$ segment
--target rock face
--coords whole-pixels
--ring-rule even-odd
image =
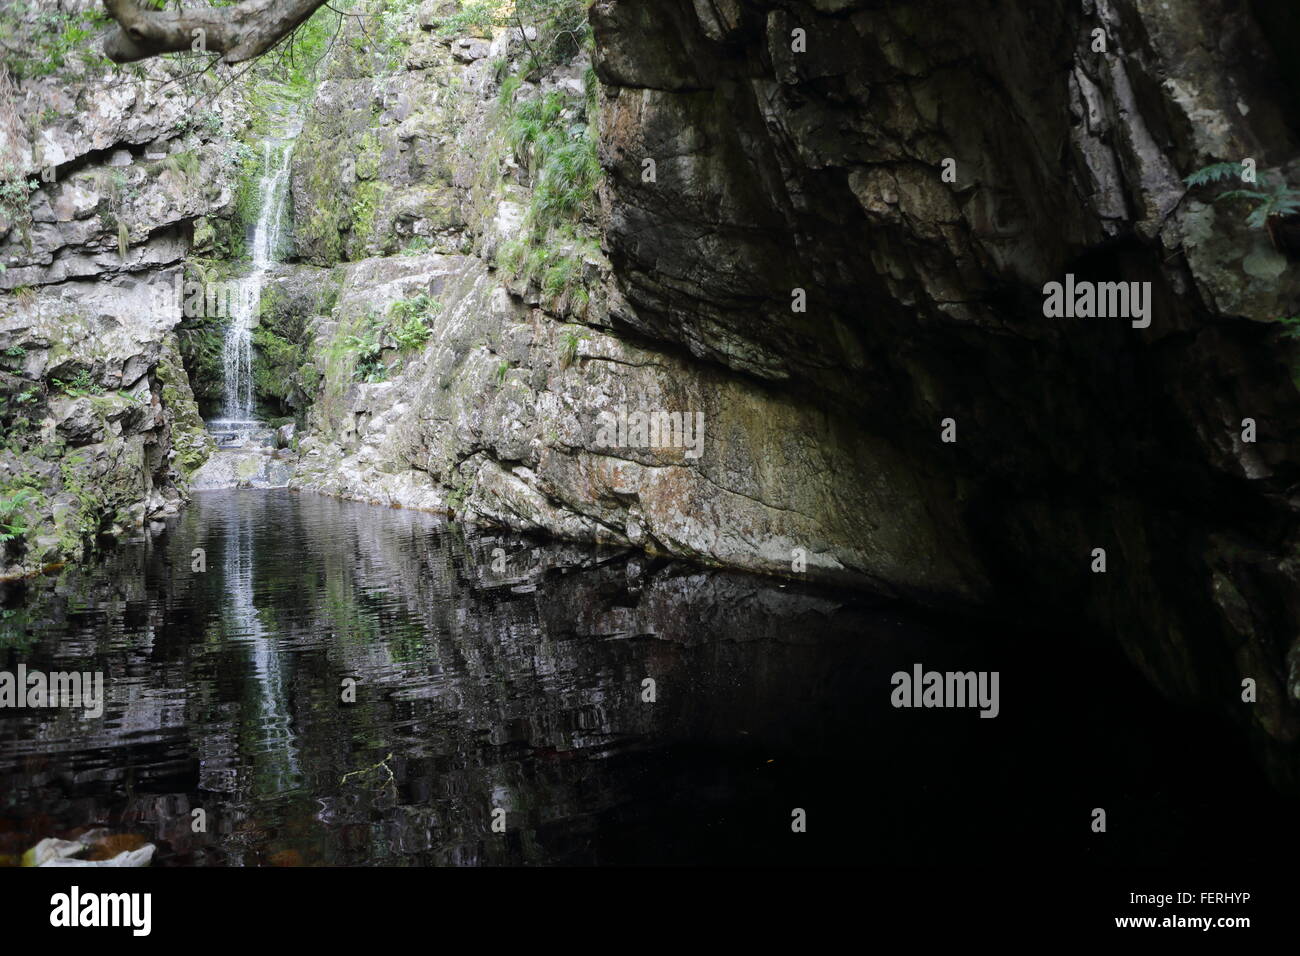
[[[1278,320],[1294,313],[1300,282],[1269,231],[1245,225],[1251,204],[1211,203],[1216,189],[1187,190],[1181,178],[1212,163],[1252,161],[1273,184],[1300,179],[1292,101],[1249,4],[1219,0],[1173,5],[1121,0],[1072,3],[717,2],[606,0],[592,6],[597,70],[608,92],[603,118],[608,252],[629,307],[612,312],[618,325],[766,383],[843,432],[846,446],[886,446],[904,474],[935,476],[929,485],[902,486],[873,464],[828,475],[830,502],[882,481],[937,526],[954,529],[940,546],[977,564],[967,596],[1048,622],[1067,607],[1073,626],[1119,639],[1139,667],[1168,694],[1233,712],[1289,751],[1286,772],[1294,775],[1300,681],[1297,507],[1296,350]],[[1046,319],[1044,284],[1077,280],[1151,283],[1150,327],[1138,328],[1124,318]],[[1089,573],[1094,548],[1106,549],[1106,575]],[[791,312],[793,289],[806,290],[807,313]],[[957,442],[940,441],[942,420],[954,420]],[[1258,702],[1242,702],[1244,679],[1256,683]],[[644,181],[643,160],[656,159],[656,181]]]
[[[1169,6],[1132,0],[1060,4],[601,0],[592,6],[603,184],[600,221],[576,225],[576,287],[518,269],[511,248],[535,221],[539,188],[496,105],[558,97],[580,123],[581,60],[501,92],[520,52],[500,34],[489,49],[421,34],[394,75],[376,76],[350,60],[325,82],[294,164],[294,196],[301,255],[343,277],[336,307],[303,317],[305,364],[321,370],[293,485],[582,539],[604,539],[751,570],[808,576],[965,608],[986,607],[1054,633],[1116,640],[1165,693],[1247,721],[1279,778],[1295,777],[1300,696],[1295,349],[1285,322],[1299,298],[1282,219],[1248,225],[1252,202],[1212,201],[1233,183],[1187,188],[1182,178],[1213,163],[1253,163],[1268,185],[1300,180],[1292,102],[1251,8],[1226,0]],[[1046,283],[1139,283],[1150,317],[1048,318]],[[636,413],[704,416],[698,454],[680,432],[643,441],[610,425]],[[427,341],[403,347],[381,318],[422,297],[438,304]],[[367,372],[342,347],[376,331]],[[599,227],[603,252],[581,243]]]
[[[152,64],[135,72],[110,71],[89,57],[84,71],[29,69],[16,83],[0,69],[0,175],[5,189],[0,214],[0,412],[4,446],[0,454],[1,577],[30,573],[47,564],[78,558],[97,537],[147,529],[154,520],[177,509],[184,500],[188,475],[203,462],[212,447],[194,403],[174,330],[181,317],[179,300],[164,294],[175,287],[194,232],[231,205],[233,165],[221,128],[240,119],[237,107],[197,113],[165,64]],[[45,1],[4,19],[11,42],[25,35],[38,60],[51,26],[31,18],[45,11],[54,21],[74,16]]]
[[[455,39],[424,46],[397,76],[356,77],[354,63],[342,60],[322,85],[295,154],[293,183],[300,251],[313,263],[330,263],[335,253],[382,251],[385,246],[319,243],[315,222],[329,220],[327,235],[358,235],[349,214],[366,182],[377,184],[385,236],[397,227],[382,210],[409,207],[436,175],[459,228],[427,230],[428,218],[411,223],[431,252],[367,259],[341,266],[342,289],[330,316],[313,319],[309,362],[322,374],[296,486],[389,503],[449,510],[523,530],[634,544],[649,550],[772,573],[810,572],[814,577],[937,599],[974,598],[985,586],[960,525],[926,506],[947,487],[913,470],[892,446],[831,420],[811,403],[663,346],[649,348],[614,332],[610,319],[628,310],[600,252],[591,249],[577,266],[582,287],[555,295],[502,265],[504,247],[521,235],[538,183],[520,170],[500,108],[500,77],[482,57],[466,61]],[[439,305],[429,339],[415,351],[398,349],[391,320],[380,333],[385,380],[360,382],[350,349],[395,308],[424,296]],[[579,122],[584,62],[578,60],[520,88],[521,101],[567,103]],[[370,180],[354,180],[318,143],[345,154],[372,149],[381,157]],[[524,46],[502,33],[492,44],[494,57],[522,57]],[[635,415],[669,423],[669,428],[637,436]],[[342,98],[358,109],[341,114],[335,107]],[[873,477],[839,484],[837,475]]]

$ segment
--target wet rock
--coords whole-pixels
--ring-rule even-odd
[[[83,445],[99,441],[105,436],[105,422],[89,399],[83,398],[55,403],[52,409],[56,417],[58,431],[74,446]]]

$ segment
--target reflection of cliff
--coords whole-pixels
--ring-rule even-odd
[[[42,714],[8,715],[0,756],[4,813],[21,827],[68,828],[99,820],[143,830],[165,843],[159,862],[469,863],[831,858],[868,838],[824,828],[804,845],[784,842],[793,805],[890,821],[890,836],[871,835],[874,852],[903,861],[914,851],[949,860],[1037,824],[1108,777],[1129,772],[1111,745],[1132,735],[1122,701],[1089,708],[1060,675],[1049,684],[1032,671],[907,619],[778,583],[598,550],[467,532],[429,515],[280,492],[205,492],[153,547],[123,548],[98,572],[70,571],[56,582],[35,582],[30,664],[99,662],[113,691],[102,726],[75,730]],[[889,673],[919,660],[932,667],[1000,668],[1019,699],[996,721],[894,711],[888,705]],[[1043,797],[1035,819],[1008,796],[1028,787]],[[210,833],[190,834],[188,812],[207,809]],[[507,809],[508,834],[490,832],[492,807]],[[356,704],[339,703],[342,678],[358,680]],[[189,571],[194,547],[208,549],[208,572]],[[656,702],[641,700],[645,678],[656,681]],[[1038,839],[1026,852],[1060,851]],[[156,714],[139,708],[138,700],[158,701]]]
[[[38,749],[53,753],[46,771],[33,774],[15,759],[34,750],[6,746],[2,770],[35,790],[7,803],[9,812],[50,805],[72,825],[142,801],[129,795],[133,786],[176,790],[173,807],[207,807],[230,859],[253,863],[264,849],[249,831],[273,805],[277,819],[293,820],[331,863],[427,854],[444,861],[481,862],[549,858],[546,828],[566,820],[564,842],[583,833],[569,824],[637,801],[639,753],[675,740],[736,739],[738,729],[759,733],[771,711],[790,729],[815,721],[813,697],[798,702],[791,693],[832,681],[835,654],[769,641],[781,629],[834,620],[835,602],[787,595],[769,582],[660,569],[575,547],[530,545],[517,539],[467,536],[429,516],[280,493],[206,493],[147,557],[124,547],[99,574],[73,571],[39,598],[51,640],[74,629],[67,608],[82,601],[95,609],[92,633],[113,636],[114,655],[98,644],[113,692],[104,725],[58,746],[65,724],[29,714],[18,720],[22,740],[45,735]],[[155,719],[126,721],[122,689],[136,686],[173,704]],[[397,786],[384,788],[384,774],[341,781],[343,775],[381,760],[390,751]],[[491,838],[491,807],[504,806],[524,842]],[[188,845],[187,821],[165,813],[155,836]],[[104,788],[87,795],[71,778],[89,763],[98,766]],[[359,680],[357,704],[338,704],[343,676]],[[207,574],[189,572],[191,549],[208,548]],[[658,702],[640,700],[645,677],[657,681]],[[504,549],[505,571],[492,570],[496,548]],[[361,825],[379,811],[381,833]],[[350,833],[344,848],[326,834]]]

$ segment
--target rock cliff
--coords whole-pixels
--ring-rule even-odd
[[[343,277],[336,311],[311,320],[315,355],[374,333],[375,377],[347,363],[324,373],[296,485],[584,539],[603,539],[766,573],[793,574],[1009,616],[1053,640],[1118,639],[1137,666],[1170,696],[1229,712],[1256,727],[1264,750],[1288,754],[1299,730],[1300,646],[1296,641],[1296,353],[1287,321],[1298,299],[1285,216],[1251,221],[1252,201],[1216,201],[1216,188],[1183,183],[1197,169],[1249,160],[1265,183],[1297,181],[1293,92],[1262,27],[1273,6],[1214,0],[1179,6],[1105,0],[1064,5],[604,0],[591,6],[597,92],[582,59],[518,79],[522,45],[509,37],[440,37],[431,14],[398,71],[378,79],[351,63],[325,84],[303,138],[332,148],[299,152],[294,182],[302,254]],[[554,99],[566,125],[599,124],[600,208],[571,229],[576,260],[557,281],[516,247],[545,183],[518,147],[517,104]],[[1044,287],[1067,279],[1148,289],[1149,317],[1049,318]],[[681,442],[610,442],[607,423],[637,411],[704,415],[698,458]],[[437,304],[428,341],[404,350],[385,316],[422,296]]]
[[[1066,4],[974,0],[595,0],[577,20],[490,27],[460,3],[376,4],[371,29],[348,17],[303,121],[292,163],[293,254],[267,276],[254,343],[259,400],[297,421],[291,486],[577,540],[614,542],[712,564],[854,587],[999,619],[1063,647],[1114,640],[1170,698],[1232,715],[1246,725],[1277,778],[1300,783],[1300,616],[1297,445],[1297,196],[1300,162],[1294,13],[1277,0],[1080,0]],[[205,401],[218,395],[209,327],[177,357],[176,316],[143,310],[141,296],[198,245],[217,257],[231,245],[234,116],[200,118],[92,74],[77,91],[29,76],[7,95],[10,116],[56,116],[39,135],[13,127],[20,169],[5,179],[38,183],[24,211],[0,211],[0,347],[5,361],[6,485],[27,515],[4,563],[26,570],[75,550],[73,537],[143,522],[174,507],[208,448],[184,371]],[[1062,312],[1050,305],[1052,284],[1072,291]]]
[[[53,3],[6,12],[3,23],[8,50],[17,43],[29,56],[9,58],[0,73],[0,162],[4,201],[0,206],[0,347],[3,447],[0,451],[0,521],[4,538],[0,575],[22,574],[85,555],[98,537],[144,530],[184,502],[187,475],[206,458],[211,443],[198,416],[174,330],[181,317],[179,298],[173,294],[196,231],[211,230],[210,219],[230,209],[232,173],[224,126],[241,122],[238,107],[193,111],[193,91],[177,84],[177,66],[156,64],[129,73],[113,72],[92,52],[79,60],[51,51],[51,31],[83,22]]]

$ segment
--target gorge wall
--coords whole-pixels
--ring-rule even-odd
[[[591,5],[602,183],[598,252],[577,238],[581,295],[521,272],[503,251],[539,189],[498,118],[502,82],[517,73],[522,45],[507,38],[438,37],[434,3],[400,73],[379,79],[346,65],[324,87],[298,153],[293,192],[304,255],[342,278],[336,309],[312,323],[319,355],[373,316],[425,294],[439,304],[430,341],[410,359],[389,339],[393,375],[369,384],[327,364],[295,485],[581,539],[609,540],[749,570],[806,576],[953,606],[996,608],[1051,640],[1118,639],[1136,665],[1171,697],[1225,711],[1254,726],[1281,776],[1293,773],[1300,681],[1296,582],[1295,347],[1287,331],[1298,292],[1284,237],[1245,224],[1249,211],[1181,181],[1202,166],[1250,157],[1274,182],[1297,175],[1292,94],[1250,9],[1238,2],[1026,4],[764,3],[611,0]],[[1044,318],[1043,287],[1070,274],[1082,281],[1150,282],[1153,320]],[[698,459],[678,447],[611,448],[601,415],[622,409],[703,412],[706,432]],[[573,122],[582,122],[581,60],[506,92],[516,102],[560,94]],[[1106,550],[1106,574],[1092,573],[1094,548]],[[1244,678],[1257,682],[1258,702],[1242,702]],[[953,420],[957,441],[942,441],[943,420]]]
[[[0,173],[5,195],[0,207],[0,513],[0,577],[11,577],[89,555],[96,538],[141,532],[184,502],[188,476],[206,459],[212,444],[197,413],[175,331],[182,311],[159,294],[175,287],[197,235],[212,242],[213,221],[231,210],[232,174],[225,127],[242,123],[237,106],[194,113],[174,65],[155,64],[118,74],[92,49],[79,58],[69,53],[57,75],[50,70],[51,33],[82,20],[51,3],[4,12],[5,69],[0,71]]]
[[[1241,0],[1084,0],[1068,4],[862,0],[597,0],[587,10],[593,44],[549,55],[555,30],[476,27],[457,3],[395,4],[382,32],[348,19],[303,118],[290,176],[294,251],[266,280],[255,339],[259,398],[297,421],[289,486],[583,541],[607,541],[695,561],[848,586],[1007,620],[1057,646],[1114,640],[1170,698],[1229,714],[1245,725],[1279,781],[1300,779],[1300,667],[1296,445],[1295,244],[1286,216],[1250,223],[1251,200],[1213,201],[1229,185],[1185,186],[1196,169],[1250,158],[1273,184],[1300,178],[1294,82],[1270,43],[1282,5]],[[6,480],[76,496],[72,449],[128,479],[83,528],[139,523],[175,507],[208,449],[178,354],[201,397],[215,396],[210,347],[176,338],[176,314],[140,320],[130,298],[214,241],[206,224],[233,215],[229,146],[243,121],[197,124],[133,104],[121,87],[59,109],[91,125],[33,201],[27,233],[0,222],[7,405],[36,386],[35,435],[64,437],[49,454],[44,439],[9,439]],[[1045,318],[1044,283],[1079,281],[1151,283],[1151,321]],[[58,516],[31,506],[20,570],[76,550]],[[699,441],[632,441],[609,423],[656,411],[704,422]],[[146,171],[130,203],[88,185],[99,168]],[[41,97],[40,81],[23,81],[20,96]],[[1255,681],[1258,700],[1242,701],[1242,680]]]
[[[634,331],[757,379],[859,430],[852,444],[885,444],[913,475],[934,475],[941,486],[918,503],[948,533],[938,549],[961,551],[979,569],[970,596],[1048,623],[1066,607],[1084,632],[1117,637],[1140,668],[1169,695],[1234,711],[1274,741],[1294,744],[1300,687],[1300,643],[1296,643],[1296,349],[1285,324],[1300,291],[1283,242],[1244,224],[1247,211],[1185,187],[1183,177],[1213,162],[1251,159],[1276,182],[1297,176],[1294,102],[1248,4],[1223,0],[1183,4],[1102,1],[1071,4],[620,2],[593,5],[598,73],[612,93],[604,114],[609,254],[631,308],[614,316]],[[1143,329],[1121,319],[1044,319],[1043,286],[1070,273],[1082,280],[1151,282],[1152,322]],[[837,474],[844,495],[880,480],[880,468]],[[806,316],[789,310],[792,288],[809,290]],[[660,156],[657,183],[640,176],[643,156]],[[1092,548],[1107,550],[1107,574],[1089,573]],[[939,422],[954,419],[959,441],[940,443]],[[1242,703],[1242,679],[1258,682],[1259,702]],[[1258,424],[1257,441],[1242,442],[1246,418]],[[942,180],[944,160],[955,159],[956,183]],[[808,53],[791,50],[799,29]]]
[[[1295,102],[1260,26],[1279,6],[1219,0],[1180,4],[1100,1],[1063,4],[822,2],[762,3],[614,0],[593,5],[597,71],[611,93],[603,116],[608,252],[630,307],[613,315],[622,326],[763,382],[842,423],[854,446],[886,445],[907,474],[936,477],[914,504],[947,532],[936,550],[962,553],[977,569],[965,594],[1046,623],[1066,607],[1083,632],[1117,637],[1135,663],[1169,695],[1232,711],[1287,748],[1296,741],[1300,654],[1297,638],[1296,347],[1286,324],[1300,291],[1285,241],[1245,224],[1248,210],[1184,186],[1183,177],[1213,162],[1251,159],[1276,183],[1297,177]],[[1151,282],[1154,309],[1147,329],[1120,319],[1044,319],[1043,286],[1070,273],[1082,280]],[[841,496],[858,495],[868,514],[881,467],[836,473]],[[807,315],[790,314],[791,289],[808,290]],[[1107,550],[1107,574],[1089,573],[1092,548]],[[957,443],[938,441],[943,418],[956,421]],[[659,157],[656,183],[640,175],[644,156]],[[1242,679],[1258,682],[1258,703],[1242,703]],[[956,183],[942,179],[944,160],[955,159]],[[1247,418],[1259,426],[1255,442],[1242,441]],[[793,51],[799,29],[808,53]]]

